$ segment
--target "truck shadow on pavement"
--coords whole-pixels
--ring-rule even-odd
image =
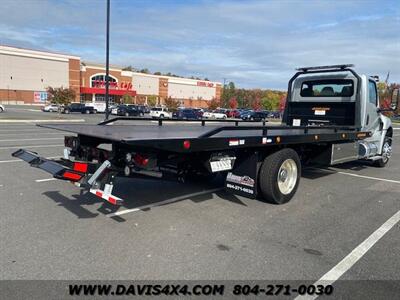
[[[181,183],[148,179],[129,179],[121,178],[114,183],[115,195],[125,200],[122,206],[116,206],[109,203],[86,191],[81,190],[79,194],[74,194],[68,197],[64,195],[59,191],[47,191],[42,194],[47,197],[79,218],[82,219],[94,218],[101,214],[106,215],[112,214],[120,210],[133,209],[137,209],[144,212],[149,211],[154,207],[163,206],[182,201],[191,201],[195,204],[214,199],[214,195],[219,198],[243,206],[248,206],[236,196],[226,192],[223,188],[223,184],[220,180],[212,181]],[[119,222],[123,222],[126,220],[120,216],[111,216],[112,219]]]
[[[336,169],[332,169],[329,167],[325,166],[317,167],[319,166],[311,167],[307,167],[302,170],[302,177],[309,179],[316,179],[331,175],[336,173],[341,170],[348,171],[354,171],[356,172],[373,167],[372,163],[367,161],[363,162],[359,161],[353,161],[355,162],[351,162],[335,165],[331,167]]]

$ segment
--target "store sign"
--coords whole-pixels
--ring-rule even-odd
[[[46,102],[47,100],[48,95],[47,92],[43,92],[38,91],[34,92],[34,102]]]
[[[214,84],[210,82],[208,82],[198,81],[197,84],[197,86],[212,87],[214,87]]]
[[[132,90],[132,86],[133,87],[131,82],[109,82],[109,88],[111,89],[128,90]],[[92,87],[97,88],[105,88],[106,86],[106,81],[100,80],[96,80],[92,81]]]

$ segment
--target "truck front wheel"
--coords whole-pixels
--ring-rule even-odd
[[[265,200],[275,204],[284,204],[291,200],[297,189],[299,184],[301,172],[301,163],[298,154],[293,149],[287,148],[271,154],[265,158],[260,170],[259,179],[259,185],[261,193]]]
[[[379,159],[374,161],[374,166],[379,167],[385,167],[389,161],[390,158],[392,153],[392,148],[391,143],[392,145],[391,137],[387,136],[386,135],[382,149],[382,157]]]

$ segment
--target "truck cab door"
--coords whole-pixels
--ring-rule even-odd
[[[372,135],[374,135],[379,131],[380,127],[380,113],[378,107],[379,107],[378,102],[378,96],[377,89],[375,81],[371,80],[368,80],[367,84],[367,91],[366,108],[365,113],[366,111],[365,120],[365,126],[366,130],[371,131]]]

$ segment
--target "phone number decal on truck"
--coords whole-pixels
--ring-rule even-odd
[[[251,189],[242,187],[237,185],[232,185],[234,184],[227,183],[226,186],[228,188],[239,191],[244,192],[250,194],[254,194],[254,191]]]

